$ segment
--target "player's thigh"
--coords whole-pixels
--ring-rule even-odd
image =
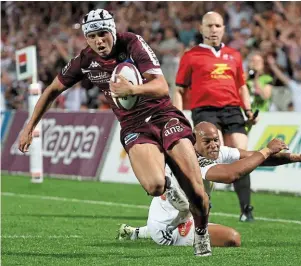
[[[178,166],[180,171],[189,179],[193,186],[196,183],[202,183],[200,180],[201,173],[194,148],[190,140],[186,138],[185,138],[178,140],[176,144],[171,149],[167,151],[168,154],[172,160],[177,165],[174,165],[175,167]],[[172,164],[171,169],[174,170],[174,168]],[[175,171],[174,174],[176,175]]]
[[[165,182],[165,158],[163,152],[161,152],[158,146],[154,144],[146,143],[141,144],[136,144],[131,147],[129,151],[129,157],[131,164],[133,170],[136,176],[140,183],[149,194],[154,195],[154,191],[156,195],[160,194],[159,192],[163,193]]]
[[[209,222],[208,229],[210,237],[211,245],[215,247],[239,247],[241,244],[240,235],[237,231],[230,227],[225,226],[218,224],[210,224]]]
[[[242,133],[233,133],[229,134],[224,134],[224,145],[231,147],[243,149],[247,149],[248,143],[248,137],[246,134]]]
[[[184,191],[193,207],[193,211],[199,213],[200,209],[203,209],[203,211],[208,212],[209,203],[209,199],[205,191],[205,188],[202,180],[200,168],[198,162],[194,148],[190,140],[186,138],[179,140],[172,148],[172,149],[167,151],[168,155],[167,157],[167,161],[174,175],[177,179],[179,184]]]
[[[235,133],[239,133],[242,134],[247,135],[245,127],[245,121],[241,110],[240,107],[234,106],[227,106],[222,109],[219,113],[219,117],[222,123],[221,125],[222,127],[222,131],[224,136],[224,140],[226,135],[231,135]]]

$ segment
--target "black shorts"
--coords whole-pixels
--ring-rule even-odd
[[[240,107],[236,106],[227,106],[220,108],[207,106],[209,107],[201,107],[192,109],[192,119],[194,126],[199,123],[204,121],[209,122],[215,125],[221,130],[223,134],[240,133],[247,134],[245,127],[245,121]]]

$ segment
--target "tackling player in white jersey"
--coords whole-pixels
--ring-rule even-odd
[[[207,182],[207,193],[210,194],[211,190],[210,182],[231,183],[248,173],[252,172],[259,165],[264,166],[279,165],[301,161],[301,154],[279,153],[282,149],[288,149],[287,145],[279,139],[275,139],[268,143],[267,147],[259,151],[248,151],[240,149],[220,146],[217,128],[213,124],[206,122],[201,122],[195,127],[194,131],[197,140],[195,146],[202,175],[205,185]],[[191,246],[193,242],[194,223],[189,210],[189,203],[185,195],[182,191],[176,179],[168,167],[166,167],[166,174],[170,179],[172,184],[170,189],[161,197],[154,197],[150,205],[147,226],[135,228],[125,224],[121,226],[118,232],[118,239],[128,239],[135,240],[141,238],[152,238],[157,244],[164,245]],[[209,223],[208,229],[212,246],[240,246],[240,236],[238,232],[231,228],[222,225]]]

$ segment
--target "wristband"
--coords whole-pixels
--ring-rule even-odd
[[[270,149],[266,147],[267,148],[263,148],[263,149],[259,151],[264,157],[266,160],[271,154],[271,150]]]

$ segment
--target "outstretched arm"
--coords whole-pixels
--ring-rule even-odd
[[[210,181],[222,183],[226,183],[228,184],[233,182],[243,176],[251,172],[266,161],[270,157],[274,154],[276,154],[282,150],[288,148],[286,144],[282,141],[278,139],[274,139],[266,147],[259,151],[255,151],[250,153],[246,153],[242,152],[241,159],[233,163],[229,164],[220,164],[212,166],[206,173],[206,179]]]
[[[274,154],[272,155],[263,162],[260,166],[276,166],[293,163],[297,162],[301,162],[301,154],[286,153],[282,152],[280,153]],[[254,151],[247,151],[240,149],[239,150],[241,159],[249,157],[253,155],[254,153]]]
[[[35,107],[32,115],[28,123],[24,129],[20,136],[19,145],[19,150],[22,152],[27,152],[32,140],[32,133],[34,129],[42,117],[53,102],[67,87],[66,87],[61,83],[57,77],[53,80],[53,81],[45,90],[42,94],[37,103]]]

